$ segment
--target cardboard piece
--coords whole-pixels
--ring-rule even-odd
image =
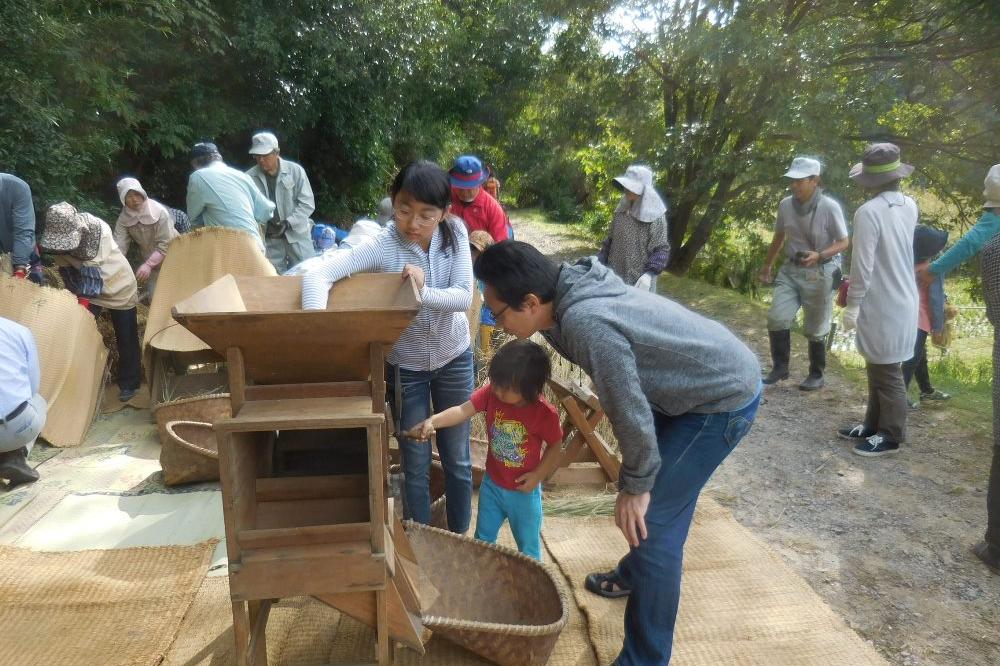
[[[45,287],[4,274],[0,278],[0,315],[23,325],[31,330],[38,350],[41,369],[40,393],[48,403],[47,421],[40,436],[55,447],[77,446],[83,442],[98,407],[105,376],[108,354],[93,316],[78,304],[76,297],[68,291]]]

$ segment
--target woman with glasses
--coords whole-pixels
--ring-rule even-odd
[[[463,404],[470,398],[473,386],[473,360],[466,312],[472,301],[472,270],[467,231],[461,220],[450,215],[451,189],[447,173],[431,161],[416,161],[405,166],[395,177],[390,188],[394,218],[380,233],[348,252],[333,256],[303,276],[302,309],[326,309],[330,288],[339,280],[359,272],[399,272],[404,280],[412,277],[421,294],[422,308],[389,353],[387,367],[387,389],[402,433],[432,416],[431,400],[436,411]],[[472,486],[468,422],[438,431],[436,439],[446,478],[448,529],[463,534],[470,526]],[[399,435],[404,475],[404,510],[407,517],[425,524],[430,521],[429,473],[432,455],[429,445]]]

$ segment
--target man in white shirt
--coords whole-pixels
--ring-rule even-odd
[[[46,421],[47,403],[39,394],[40,380],[40,370],[37,350],[31,331],[20,324],[0,316],[0,479],[7,480],[8,488],[39,480],[39,474],[27,464],[27,455]]]

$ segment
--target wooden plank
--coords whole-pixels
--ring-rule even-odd
[[[263,400],[296,399],[338,397],[370,396],[370,384],[365,381],[346,381],[344,382],[327,382],[288,384],[278,384],[249,386],[245,388],[245,397],[246,401]]]
[[[267,529],[365,522],[370,522],[369,497],[346,497],[348,498],[259,502],[256,508],[256,524],[247,528]]]
[[[246,381],[243,355],[241,351],[238,347],[227,347],[226,354],[227,364],[229,379],[231,409],[233,416],[238,415],[245,401],[245,389]]]
[[[265,548],[273,548],[289,546],[352,542],[370,540],[370,522],[333,525],[323,525],[267,529],[243,530],[239,532],[238,539],[241,549],[246,550]]]
[[[383,411],[386,401],[385,363],[384,346],[379,342],[373,342],[369,344],[370,365],[371,373],[370,377],[371,381],[372,412]]]
[[[249,618],[252,629],[249,644],[248,654],[250,664],[267,666],[266,627],[271,607],[273,601],[269,600],[249,601]]]
[[[416,582],[419,578],[420,570],[415,564],[397,555],[395,573],[393,577],[393,581],[399,593],[405,608],[411,612],[420,615],[422,609],[420,593]]]
[[[255,485],[259,450],[261,446],[262,433],[228,433],[219,435],[220,472],[225,528],[227,540],[227,553],[230,561],[238,561],[240,557],[237,535],[241,530],[253,529],[257,522],[257,503],[254,489]]]
[[[386,553],[385,537],[387,533],[385,526],[387,521],[385,495],[386,479],[386,471],[383,465],[382,440],[382,424],[368,426],[368,444],[370,516],[371,526],[372,550],[376,553]]]
[[[287,501],[313,499],[325,499],[345,497],[367,497],[369,492],[367,474],[347,474],[343,475],[309,476],[274,478],[256,478],[256,498],[258,502],[273,501]]]
[[[232,605],[235,648],[235,661],[238,666],[247,666],[250,661],[249,653],[250,639],[250,625],[249,616],[246,603],[241,600],[239,601],[233,600]]]
[[[572,420],[576,423],[588,445],[596,456],[598,461],[605,470],[612,481],[617,481],[620,467],[620,463],[611,452],[605,441],[589,428],[589,423],[573,398],[562,400],[563,406]]]
[[[551,483],[561,485],[583,485],[604,487],[608,482],[608,475],[599,463],[575,463],[567,467],[559,467],[551,478]]]
[[[391,639],[424,654],[424,643],[429,637],[422,624],[419,614],[408,611],[403,601],[394,579],[391,579],[386,587],[386,594],[388,598],[387,619],[388,634]],[[328,595],[316,595],[320,601],[369,626],[376,627],[377,622],[375,593],[363,593]]]
[[[369,540],[348,543],[277,548],[245,552],[241,562],[230,565],[230,589],[233,600],[248,600],[309,595],[334,594],[381,589],[385,586],[387,569],[384,555],[371,553]]]
[[[220,420],[214,425],[218,431],[253,431],[276,430],[329,429],[363,427],[382,422],[384,418],[381,408],[377,413],[372,411],[370,398],[363,396],[350,396],[335,398],[314,398],[255,401],[243,404],[239,414],[233,418]]]
[[[394,549],[398,556],[406,559],[417,564],[418,561],[399,518],[393,514],[391,519],[396,523],[392,534],[394,545]]]
[[[380,666],[390,666],[392,658],[390,642],[389,599],[388,595],[384,589],[376,592],[376,611],[377,615],[376,632],[376,648],[377,660]]]

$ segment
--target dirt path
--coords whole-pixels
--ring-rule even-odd
[[[988,443],[974,440],[945,408],[911,411],[909,441],[899,455],[878,459],[861,458],[850,452],[850,443],[836,437],[836,428],[855,423],[863,415],[865,394],[832,369],[825,389],[812,393],[800,392],[796,385],[805,371],[804,340],[798,339],[792,379],[768,390],[753,430],[712,479],[706,491],[730,508],[737,519],[765,540],[863,637],[870,640],[893,665],[1000,665],[1000,577],[991,574],[969,552],[969,546],[981,537],[985,520],[985,491],[990,453]],[[530,224],[513,217],[517,238],[531,242],[548,254],[565,258],[593,252],[593,247],[577,235],[553,225]],[[724,321],[767,362],[767,336],[762,315],[759,322]]]

